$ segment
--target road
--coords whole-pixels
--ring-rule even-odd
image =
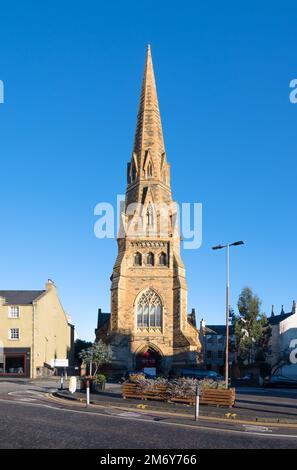
[[[277,448],[282,449],[297,448],[297,437],[292,430],[286,434],[280,435],[273,429],[264,430],[255,426],[251,428],[225,429],[208,428],[201,424],[197,426],[192,420],[183,421],[172,418],[161,418],[153,414],[144,415],[136,412],[124,412],[120,410],[85,408],[81,405],[61,402],[52,400],[48,397],[47,393],[55,388],[55,384],[43,385],[39,382],[38,386],[32,385],[0,383],[0,448],[46,448],[57,449],[61,448],[80,449],[201,449],[264,449]]]
[[[85,411],[72,410],[27,403],[18,403],[11,401],[6,403],[0,402],[0,413],[1,417],[0,432],[0,448],[48,448],[57,449],[61,448],[108,449],[199,449],[212,448],[221,449],[225,448],[230,449],[242,448],[249,449],[278,448],[282,449],[297,448],[297,438],[262,435],[258,435],[228,431],[219,431],[167,422],[139,417],[135,414],[125,417],[99,414]]]

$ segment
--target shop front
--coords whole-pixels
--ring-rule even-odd
[[[14,376],[23,377],[30,377],[30,348],[4,348],[3,352],[0,356],[0,376],[5,376],[16,377]]]

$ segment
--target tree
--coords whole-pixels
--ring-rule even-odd
[[[79,355],[85,365],[89,365],[91,368],[95,367],[94,375],[96,375],[98,371],[102,366],[110,363],[113,359],[113,354],[111,346],[106,344],[100,339],[99,341],[94,343],[92,346],[85,350],[83,349]]]
[[[266,315],[260,312],[261,302],[258,296],[252,292],[251,288],[245,286],[240,295],[237,303],[239,315],[232,313],[232,321],[234,330],[235,342],[235,349],[237,352],[239,362],[246,362],[249,364],[259,361],[265,361],[268,344],[271,333],[271,328],[268,323]]]
[[[84,341],[86,340],[77,339],[74,344],[74,359],[76,364],[81,364],[81,359],[80,354],[82,350],[85,350],[91,347],[93,343],[92,342]]]

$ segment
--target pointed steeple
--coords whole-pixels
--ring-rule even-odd
[[[280,315],[284,315],[285,313],[284,309],[284,305],[282,305],[282,307]]]
[[[142,165],[144,163],[145,153],[149,150],[154,160],[157,157],[161,157],[165,151],[160,112],[159,107],[155,80],[151,52],[150,45],[148,45],[142,87],[139,109],[137,119],[137,123],[133,151],[136,154],[138,162],[142,161]]]
[[[274,305],[272,305],[271,313],[271,317],[274,317],[275,315],[274,309]]]

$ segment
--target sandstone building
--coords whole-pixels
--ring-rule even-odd
[[[68,360],[72,366],[73,358],[74,326],[70,324],[70,320],[64,311],[58,296],[55,284],[49,280],[46,285],[44,290],[0,290],[0,376],[37,378],[38,376],[51,375],[55,372],[55,360]]]
[[[111,291],[111,315],[99,312],[96,334],[97,339],[102,338],[113,346],[115,357],[113,368],[136,370],[151,367],[163,372],[167,372],[185,365],[196,365],[200,360],[200,349],[199,334],[196,328],[194,311],[188,316],[187,309],[187,288],[185,270],[180,253],[180,238],[176,208],[172,198],[170,179],[170,166],[167,161],[150,48],[148,46],[132,157],[127,170],[127,186],[125,204],[122,216],[122,225],[118,239],[118,255],[113,269]]]

